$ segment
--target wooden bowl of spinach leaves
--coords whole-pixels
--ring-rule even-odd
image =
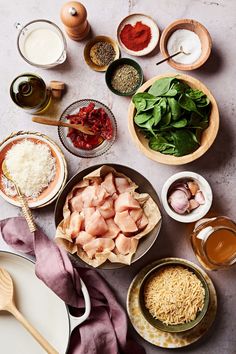
[[[128,125],[131,136],[138,147],[146,156],[158,162],[170,165],[182,165],[194,161],[205,153],[213,143],[216,137],[219,126],[219,113],[216,100],[206,86],[196,79],[188,75],[176,74],[171,73],[155,77],[143,84],[133,97],[129,109]]]

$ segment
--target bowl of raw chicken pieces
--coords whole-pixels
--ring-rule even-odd
[[[152,246],[156,240],[161,227],[161,216],[159,208],[159,201],[156,191],[145,177],[135,170],[127,166],[114,164],[92,166],[80,171],[69,180],[58,198],[55,209],[55,218],[56,230],[55,241],[66,249],[73,257],[76,262],[82,262],[92,267],[106,269],[114,269],[130,265],[142,257]]]

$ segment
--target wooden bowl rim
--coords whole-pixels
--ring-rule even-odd
[[[128,111],[128,129],[133,140],[136,145],[141,152],[149,158],[157,162],[169,165],[181,165],[189,163],[197,159],[203,155],[210,147],[213,143],[217,135],[219,127],[219,112],[216,100],[209,89],[202,83],[197,79],[189,75],[183,74],[167,73],[165,74],[159,75],[152,78],[143,84],[137,91],[137,93],[146,91],[155,81],[162,78],[167,77],[175,76],[181,80],[186,81],[191,87],[191,83],[195,87],[202,90],[206,94],[210,100],[212,105],[211,115],[209,121],[209,127],[202,132],[208,135],[208,141],[204,145],[200,145],[198,149],[193,152],[193,153],[179,157],[177,157],[170,155],[165,155],[153,150],[149,149],[142,144],[137,135],[134,122],[135,106],[131,100]],[[214,119],[212,119],[212,113],[214,113]]]
[[[161,35],[160,42],[160,51],[164,58],[167,58],[169,55],[165,43],[168,38],[173,31],[172,31],[176,26],[176,29],[182,29],[181,25],[188,24],[190,24],[201,29],[204,34],[206,39],[207,39],[207,45],[206,52],[204,56],[201,55],[200,57],[195,63],[191,64],[184,64],[178,63],[171,59],[167,61],[169,65],[178,70],[193,70],[198,68],[204,64],[206,62],[210,55],[212,47],[212,40],[210,35],[208,31],[205,26],[204,26],[199,22],[195,20],[191,19],[178,19],[173,22],[167,26],[164,30]]]

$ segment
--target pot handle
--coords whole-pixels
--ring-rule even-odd
[[[73,315],[69,314],[70,320],[70,331],[72,334],[73,329],[82,323],[87,319],[90,314],[91,310],[91,303],[89,294],[87,288],[84,283],[82,279],[80,279],[81,285],[81,290],[84,298],[85,304],[85,311],[83,315],[79,317],[71,316]]]

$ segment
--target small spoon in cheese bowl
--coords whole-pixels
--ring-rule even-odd
[[[12,182],[16,190],[18,197],[22,210],[22,212],[27,222],[30,232],[35,232],[37,228],[34,222],[33,217],[26,198],[22,193],[17,183],[12,177],[8,169],[6,164],[6,160],[3,160],[2,165],[2,170],[3,174],[8,180]]]

